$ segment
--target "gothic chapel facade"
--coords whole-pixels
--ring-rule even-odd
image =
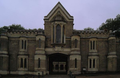
[[[70,15],[65,9],[59,1],[53,9],[52,9],[48,15],[44,17],[44,30],[42,31],[35,30],[37,31],[28,30],[14,31],[2,33],[0,37],[0,74],[20,74],[18,75],[31,74],[36,75],[44,73],[44,74],[48,74],[61,73],[69,74],[69,70],[70,71],[74,74],[79,74],[84,70],[89,73],[90,72],[115,72],[120,71],[120,62],[119,64],[120,58],[120,44],[113,34],[101,30],[99,31],[93,31],[77,30],[73,30],[73,16]]]

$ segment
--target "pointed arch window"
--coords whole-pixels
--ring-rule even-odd
[[[78,41],[79,40],[75,39],[75,48],[77,48],[77,45]]]
[[[39,48],[41,48],[41,39],[39,39]]]
[[[56,27],[56,43],[61,43],[61,26],[58,24]]]
[[[65,31],[65,27],[63,25],[63,32],[62,39],[62,43],[64,43],[64,37]]]
[[[24,42],[24,49],[26,49],[26,39]]]
[[[21,44],[23,50],[23,44],[24,44],[22,39],[22,46]]]
[[[40,68],[40,62],[41,62],[40,58],[38,58],[38,68]]]
[[[0,43],[0,51],[1,49],[1,41]]]

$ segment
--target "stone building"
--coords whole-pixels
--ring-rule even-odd
[[[101,31],[95,31],[75,30],[73,28],[73,16],[70,15],[62,5],[59,1],[53,9],[52,9],[48,15],[44,17],[44,30],[42,31],[37,31],[39,30],[33,31],[26,30],[5,32],[1,34],[0,39],[0,74],[17,74],[21,75],[28,74],[32,74],[36,75],[44,73],[45,74],[51,74],[62,73],[69,74],[69,71],[72,71],[74,75],[75,74],[79,74],[84,70],[89,73],[90,72],[116,72],[120,71],[120,44],[119,42],[114,35],[109,32]]]

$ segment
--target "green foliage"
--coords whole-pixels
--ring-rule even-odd
[[[100,27],[97,29],[102,30],[109,30],[107,31],[112,30],[113,31],[119,29],[120,27],[120,14],[119,14],[115,17],[117,18],[112,19],[114,18],[107,19],[105,23],[102,23]]]
[[[19,24],[11,24],[13,25],[5,26],[1,27],[0,30],[0,34],[3,32],[9,31],[20,30],[24,30],[26,29]]]
[[[93,28],[87,27],[89,28],[84,28],[84,30],[95,30]]]
[[[117,18],[112,19],[112,18],[106,20],[106,22],[101,24],[101,26],[97,29],[101,30],[105,30],[109,31],[110,30],[114,31],[116,37],[120,37],[120,14],[119,14],[115,17]]]
[[[37,30],[42,31],[44,30],[40,28],[38,29],[26,29],[19,24],[12,24],[12,25],[0,27],[0,34],[3,32],[8,32],[6,31],[10,32],[9,31],[22,30],[32,30],[36,31]]]

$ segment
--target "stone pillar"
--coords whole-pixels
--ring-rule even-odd
[[[70,71],[74,74],[80,74],[81,72],[81,55],[70,55],[70,57],[69,64],[70,62],[69,67],[69,71]],[[77,59],[77,68],[75,68],[75,59]]]
[[[8,48],[8,37],[5,35],[0,35],[0,74],[8,74],[9,73],[8,69],[9,71],[9,61]]]
[[[56,43],[56,25],[54,25],[54,43]]]
[[[63,36],[63,25],[61,25],[61,44],[62,42],[63,38],[62,40]]]
[[[108,71],[116,71],[117,69],[117,61],[116,48],[116,38],[114,37],[109,37],[109,41],[108,39],[109,43],[109,52],[107,57],[108,63]]]

